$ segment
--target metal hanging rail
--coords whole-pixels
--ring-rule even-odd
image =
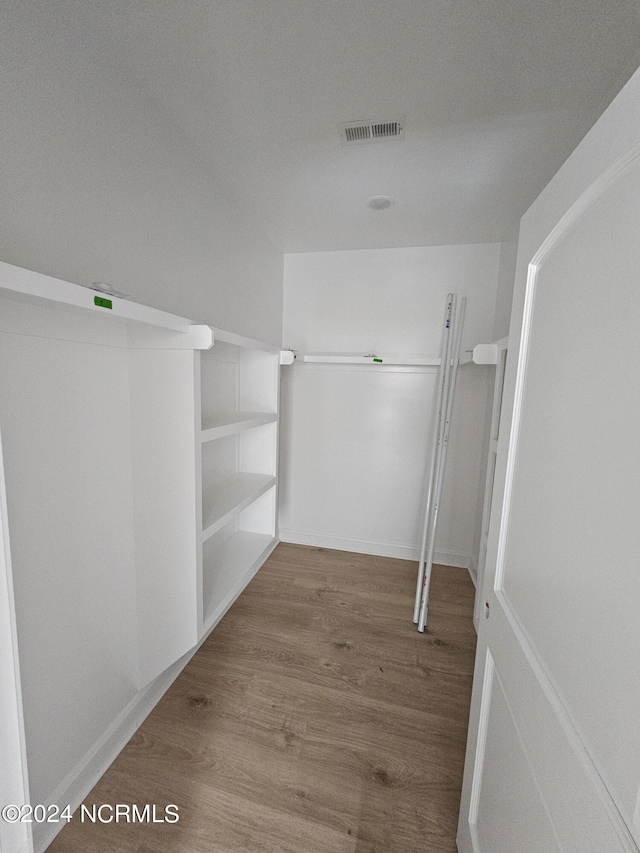
[[[457,294],[448,294],[445,311],[445,327],[443,331],[443,351],[436,406],[437,412],[437,425],[433,448],[430,470],[415,601],[413,622],[418,624],[418,631],[424,632],[426,625],[430,585],[434,554],[438,512],[443,482],[452,416],[466,307],[466,298],[462,299],[458,309],[457,302]]]
[[[442,329],[440,354],[440,366],[438,374],[435,415],[435,432],[430,463],[426,504],[417,581],[414,607],[413,622],[418,624],[425,570],[425,558],[429,520],[431,514],[439,448],[442,431],[442,421],[445,410],[445,392],[447,369],[447,354],[451,337],[451,330],[454,307],[454,295],[450,292],[446,298],[443,324]]]

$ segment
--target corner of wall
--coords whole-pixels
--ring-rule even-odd
[[[500,251],[493,331],[493,340],[498,340],[507,336],[509,332],[511,309],[515,277],[518,240],[518,230],[512,238],[500,244]]]

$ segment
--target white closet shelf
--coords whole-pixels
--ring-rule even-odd
[[[242,412],[237,411],[217,414],[213,417],[204,421],[200,435],[203,443],[277,421],[277,414],[273,413],[251,412]]]
[[[277,346],[245,337],[216,327],[211,327],[216,341],[244,348],[268,352],[281,353],[281,348]]]
[[[374,364],[420,366],[437,366],[441,363],[439,358],[391,356],[376,356],[372,355],[362,356],[357,355],[309,354],[302,355],[302,362],[315,363],[334,363],[357,364]]]
[[[203,542],[219,530],[229,521],[252,503],[259,497],[275,485],[276,477],[271,475],[248,473],[236,473],[213,485],[203,491],[202,504],[203,529],[202,536]]]
[[[262,564],[276,543],[275,537],[270,534],[266,534],[237,531],[208,554],[203,563],[203,610],[205,630],[225,611],[231,602],[245,586],[247,574],[253,574],[258,566]]]
[[[184,349],[209,349],[213,343],[213,333],[210,327],[191,323],[188,319],[162,311],[103,292],[71,283],[0,261],[0,291],[9,297],[22,301],[41,304],[43,299],[49,304],[61,306],[73,311],[100,313],[118,320],[178,333],[184,336]],[[145,347],[144,338],[134,344]],[[175,340],[166,343],[172,348],[176,347]]]

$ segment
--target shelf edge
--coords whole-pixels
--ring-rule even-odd
[[[274,476],[237,504],[226,512],[205,528],[203,530],[199,538],[201,545],[228,523],[229,521],[249,506],[260,497],[276,485],[278,479]]]
[[[73,308],[115,316],[123,320],[138,322],[177,332],[188,333],[192,325],[190,320],[154,308],[59,279],[0,261],[0,289],[20,296],[53,302]],[[109,303],[111,307],[96,304],[96,299]]]
[[[250,349],[255,349],[276,354],[280,353],[281,349],[280,347],[233,333],[216,327],[212,327],[215,342],[216,341]]]
[[[261,417],[255,417],[237,421],[213,427],[204,428],[200,430],[200,440],[203,444],[213,440],[235,434],[261,426],[277,422],[278,417],[276,413],[266,413]]]

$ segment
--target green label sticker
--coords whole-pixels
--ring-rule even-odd
[[[99,307],[107,308],[108,309],[112,309],[112,300],[98,296],[94,296],[94,304]]]

